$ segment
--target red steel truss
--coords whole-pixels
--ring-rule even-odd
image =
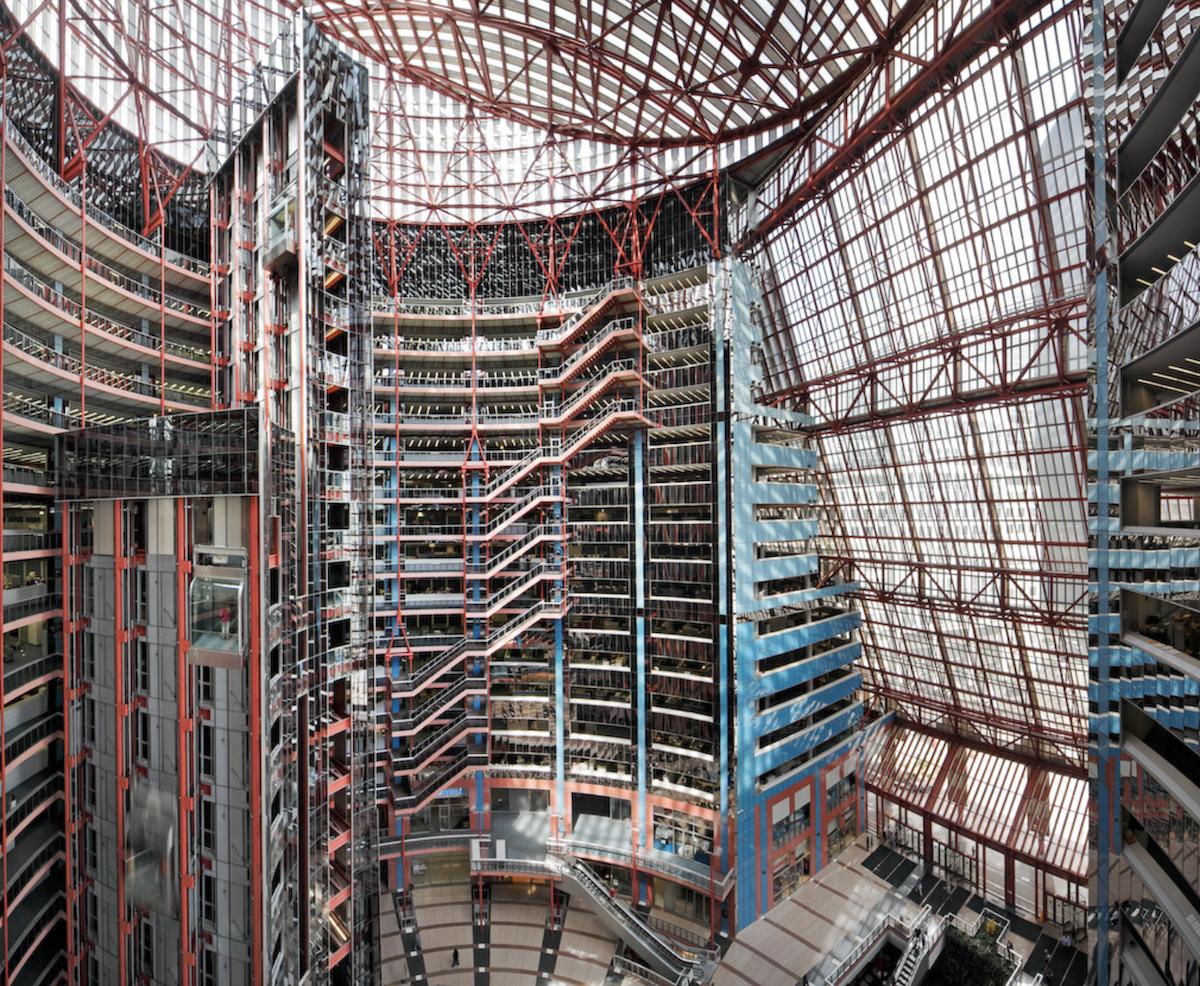
[[[799,120],[833,100],[881,55],[921,8],[922,3],[887,4],[865,1],[821,7],[778,0],[765,4],[713,3],[627,3],[611,0],[573,6],[536,2],[520,6],[321,0],[311,5],[311,14],[330,31],[369,56],[398,66],[406,78],[491,114],[568,137],[579,136],[637,146],[692,145],[750,135]]]
[[[585,215],[597,216],[618,254],[617,268],[635,273],[652,213],[612,225],[606,210],[653,190],[684,203],[699,228],[719,229],[717,174],[732,164],[741,252],[763,272],[772,332],[764,355],[774,395],[808,403],[826,471],[828,577],[861,583],[866,684],[881,708],[996,748],[1079,767],[1085,750],[1086,504],[1082,483],[1086,356],[1079,56],[1082,13],[1071,0],[828,5],[791,3],[488,5],[314,0],[310,12],[331,34],[386,63],[373,63],[371,192],[391,303],[417,244],[401,228],[448,240],[467,225],[473,241],[455,255],[468,284],[482,276],[496,246],[477,237],[484,221],[518,231],[538,259],[547,300],[568,290],[561,276]],[[261,0],[30,0],[9,6],[0,45],[6,77],[22,74],[25,104],[5,112],[40,124],[46,159],[79,190],[79,211],[106,210],[156,251],[163,297],[174,250],[207,257],[180,219],[191,207],[208,217],[203,175],[234,135],[232,104],[289,13]],[[165,305],[159,305],[158,408],[171,407],[166,346],[171,332]],[[85,347],[78,368],[78,418],[86,420],[93,369]],[[712,179],[715,193],[698,207],[681,193],[697,177]],[[66,764],[69,841],[80,769],[70,758]],[[86,905],[68,897],[68,941]],[[181,941],[188,981],[195,979],[192,943]],[[25,34],[43,51],[43,65],[19,47]],[[534,241],[533,219],[545,220],[553,233]],[[64,667],[77,660],[66,632]],[[63,538],[64,569],[72,568],[71,544]],[[178,696],[186,730],[191,697]],[[389,647],[407,652],[401,628]],[[81,236],[80,270],[92,249]],[[78,310],[82,340],[87,301]]]
[[[775,392],[802,400],[814,416],[828,485],[830,573],[862,584],[865,680],[882,709],[1001,748],[1079,767],[1085,757],[1086,597],[1083,394],[1086,386],[1086,308],[1082,211],[1080,12],[1073,4],[1005,4],[988,7],[958,33],[944,25],[915,67],[883,66],[847,102],[859,111],[831,113],[761,189],[761,219],[740,244],[766,271],[774,335],[766,357]]]

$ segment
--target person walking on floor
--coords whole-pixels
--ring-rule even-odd
[[[459,967],[460,963],[459,951],[456,947],[452,952],[452,957],[451,968]]]

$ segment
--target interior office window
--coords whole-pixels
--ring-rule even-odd
[[[81,664],[83,677],[95,680],[95,636],[90,632],[85,631],[79,635],[81,651]]]
[[[86,891],[86,898],[87,926],[90,937],[94,940],[97,938],[99,925],[98,916],[98,905],[96,895],[92,887],[90,885]]]
[[[196,669],[198,685],[199,699],[200,703],[211,705],[213,701],[213,668],[208,665],[199,665]]]
[[[139,708],[136,712],[135,726],[136,740],[136,758],[144,764],[149,764],[150,756],[150,717],[148,711],[144,708]]]
[[[95,809],[96,805],[96,781],[95,766],[90,760],[84,762],[82,776],[82,795],[83,803],[91,809]]]
[[[80,712],[82,731],[84,742],[89,745],[94,746],[96,742],[96,723],[95,702],[88,694],[81,697]]]
[[[148,694],[150,690],[150,668],[148,643],[145,638],[139,637],[136,642],[135,655],[135,689],[140,692]]]
[[[142,917],[139,928],[140,946],[139,950],[140,968],[141,974],[153,979],[154,973],[154,941],[153,926],[148,917]]]
[[[214,741],[212,724],[202,721],[199,725],[199,769],[201,774],[208,777],[212,777],[214,768],[213,749]]]
[[[90,826],[84,826],[85,855],[85,862],[86,868],[94,874],[98,871],[98,856],[97,835],[95,829]]]
[[[200,886],[201,908],[202,920],[207,924],[211,925],[215,924],[215,899],[216,895],[215,878],[211,873],[203,872],[201,876]]]
[[[93,597],[94,593],[93,580],[90,572],[85,571],[84,576],[80,581],[80,590],[78,604],[79,612],[81,616],[93,616]]]
[[[215,954],[210,950],[206,949],[202,949],[199,956],[200,960],[199,964],[200,970],[200,986],[216,986],[216,963]]]
[[[135,571],[136,622],[146,623],[148,619],[148,577],[146,568],[138,566]]]
[[[210,852],[215,851],[215,803],[203,797],[200,801],[200,844],[203,849]]]

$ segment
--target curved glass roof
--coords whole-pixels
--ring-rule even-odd
[[[410,82],[420,83],[484,111],[568,136],[644,146],[717,142],[747,135],[804,117],[836,96],[854,76],[871,63],[920,4],[859,0],[835,4],[795,3],[790,0],[719,2],[619,0],[580,3],[534,0],[407,2],[403,0],[305,0],[304,8],[327,31]]]
[[[773,391],[807,404],[826,471],[826,576],[860,584],[866,685],[875,704],[929,728],[1078,768],[1086,761],[1086,499],[1083,485],[1087,341],[1080,7],[1069,0],[856,0],[838,4],[776,0],[560,3],[555,0],[283,0],[85,0],[8,0],[12,14],[66,79],[135,135],[189,165],[204,168],[206,148],[229,138],[229,107],[281,30],[301,7],[333,36],[370,59],[374,124],[370,191],[377,213],[404,221],[444,223],[565,215],[759,156],[733,176],[756,191],[735,205],[748,229],[742,250],[764,273],[771,332],[763,347]]]
[[[911,720],[994,746],[1080,767],[1086,750],[1086,508],[1083,449],[1087,365],[1083,131],[1079,10],[1057,1],[1026,15],[1011,44],[984,43],[944,86],[817,187],[829,145],[799,151],[764,189],[776,202],[787,197],[783,183],[799,188],[794,211],[763,238],[774,332],[765,348],[774,389],[807,402],[827,475],[827,575],[861,583],[865,682],[880,707],[898,710]]]

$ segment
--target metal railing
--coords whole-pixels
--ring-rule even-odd
[[[415,729],[454,702],[473,692],[486,693],[487,687],[486,679],[463,674],[448,688],[437,691],[421,705],[405,714],[382,713],[389,720],[392,732],[404,732]]]
[[[713,953],[697,950],[682,950],[654,929],[640,914],[615,897],[611,891],[587,865],[578,859],[548,855],[545,862],[548,868],[581,889],[598,909],[607,914],[624,932],[627,942],[650,962],[652,968],[656,966],[678,982],[703,981],[711,971]]]
[[[21,755],[62,729],[62,715],[57,712],[49,712],[28,723],[9,731],[5,737],[6,754],[9,761],[15,760]]]
[[[56,549],[59,545],[59,537],[57,532],[39,531],[4,531],[3,536],[3,546],[5,551],[26,551]],[[5,479],[9,479],[6,474]]]
[[[13,831],[27,818],[46,804],[47,800],[55,797],[63,791],[63,777],[61,768],[45,770],[9,790],[5,807],[8,830]]]
[[[37,297],[69,316],[72,321],[78,321],[81,317],[87,326],[98,332],[156,351],[162,350],[185,359],[206,363],[210,356],[209,351],[203,347],[186,345],[157,338],[98,310],[95,306],[89,305],[86,309],[76,300],[68,296],[43,279],[10,254],[4,253],[4,270]]]
[[[667,853],[643,853],[638,855],[638,866],[662,874],[707,893],[713,893],[719,898],[725,897],[734,884],[735,872],[730,870],[717,880],[711,871],[700,867],[690,867],[670,859]],[[629,865],[633,855],[630,851],[607,845],[569,837],[564,840],[550,840],[548,846],[554,851],[565,855],[574,853],[597,859],[608,860],[621,865]],[[688,941],[693,945],[704,946],[704,943]],[[665,933],[674,935],[674,931],[664,928]]]
[[[580,308],[599,295],[593,292],[575,292],[560,296],[528,298],[524,299],[478,300],[473,304],[469,299],[457,300],[392,298],[386,295],[375,294],[372,299],[372,310],[376,313],[385,315],[397,312],[404,315],[447,317],[460,317],[472,315],[542,315],[550,313],[559,313]]]
[[[510,389],[536,389],[538,384],[536,371],[513,371],[498,373],[483,370],[455,372],[428,373],[407,371],[402,366],[395,371],[389,364],[375,371],[374,384],[376,388],[397,388],[403,390],[459,391],[474,388],[485,390]]]
[[[898,914],[890,913],[882,916],[865,934],[858,938],[850,952],[837,963],[832,970],[823,980],[825,986],[837,986],[846,975],[873,949],[877,946],[889,930],[895,930],[907,939],[927,920],[931,912],[931,907],[927,905],[910,921],[904,921]]]
[[[473,755],[471,751],[464,749],[458,755],[444,763],[436,763],[425,772],[408,779],[408,791],[397,791],[393,785],[392,797],[397,807],[409,811],[415,810],[471,765]]]
[[[493,556],[478,564],[469,563],[466,567],[467,578],[489,578],[500,573],[508,563],[524,554],[538,543],[547,540],[565,540],[565,525],[553,525],[541,524],[530,528],[524,535]]]
[[[601,350],[616,336],[633,330],[634,324],[632,317],[614,318],[604,329],[572,354],[568,359],[557,365],[539,367],[539,381],[544,384],[553,381],[564,380],[570,376],[576,367],[581,365]]]
[[[474,731],[484,732],[488,724],[486,713],[472,713],[465,710],[460,710],[451,720],[408,750],[392,752],[391,765],[394,772],[409,772],[417,770],[445,747],[463,734]]]
[[[160,243],[133,230],[90,202],[86,212],[98,225],[135,245],[153,256],[163,253],[168,263],[204,277],[209,275],[209,264],[164,247]],[[9,116],[5,132],[7,141],[17,148],[25,162],[51,187],[60,195],[78,208],[83,204],[79,190],[64,180],[42,156],[26,140]]]
[[[10,665],[6,660],[3,674],[6,693],[10,693],[31,681],[62,671],[62,656],[55,654],[48,654],[24,663]]]
[[[544,404],[542,411],[542,417],[550,421],[561,421],[573,415],[578,408],[584,406],[587,401],[594,398],[602,391],[612,377],[622,373],[635,372],[637,363],[631,358],[623,358],[607,363],[600,371],[585,379],[583,387],[561,404]]]
[[[474,337],[468,336],[450,339],[406,336],[377,336],[374,340],[374,348],[390,352],[442,352],[452,354],[488,352],[533,352],[535,348],[533,340],[527,336],[501,337]]]
[[[403,675],[394,679],[394,697],[409,697],[419,692],[422,688],[459,659],[471,655],[484,656],[506,645],[514,637],[545,616],[560,616],[566,604],[542,600],[517,617],[509,620],[486,637],[479,638],[457,637],[452,645],[410,675]],[[452,638],[434,638],[438,640],[448,640]]]
[[[29,882],[33,874],[40,868],[55,858],[63,850],[62,833],[54,824],[43,827],[37,826],[42,831],[31,833],[41,835],[43,842],[39,847],[18,863],[10,861],[8,876],[8,891],[10,896],[15,897]]]
[[[539,330],[536,337],[537,345],[548,345],[558,343],[571,335],[592,312],[592,307],[602,299],[610,294],[614,294],[622,290],[632,289],[634,285],[633,278],[626,276],[622,276],[614,279],[601,287],[580,297],[580,311],[558,326]]]
[[[3,480],[7,483],[15,483],[43,487],[53,486],[52,478],[46,471],[29,467],[4,464],[3,469]]]
[[[93,254],[89,254],[84,258],[83,250],[77,243],[41,218],[9,187],[5,189],[5,200],[20,219],[41,239],[60,253],[116,287],[142,298],[154,306],[161,304],[174,311],[206,321],[212,313],[206,307],[160,291],[153,285],[140,280],[106,263]]]
[[[21,352],[44,364],[75,375],[82,375],[88,380],[107,386],[154,398],[158,398],[160,388],[154,381],[140,378],[131,373],[114,370],[94,363],[85,363],[78,357],[55,349],[45,342],[21,330],[9,322],[4,322],[3,337],[5,341]],[[197,386],[184,386],[167,382],[164,389],[176,396],[171,399],[190,403],[196,407],[206,407],[209,399],[208,389]]]
[[[576,454],[619,416],[638,413],[638,403],[631,398],[609,400],[597,406],[598,414],[579,423],[577,429],[565,444],[556,440],[545,446],[537,446],[527,452],[504,471],[496,476],[476,494],[469,496],[470,500],[485,500],[493,497],[513,484],[541,464],[567,461]]]
[[[11,598],[16,589],[4,590],[5,602],[3,608],[3,618],[6,623],[24,618],[32,615],[44,613],[48,616],[53,615],[61,606],[61,597],[56,593],[51,592],[47,585],[20,588],[39,590],[31,594],[33,598]]]
[[[613,974],[642,981],[650,986],[681,986],[687,979],[674,979],[661,975],[645,965],[623,956],[617,955],[611,960],[610,969]]]

